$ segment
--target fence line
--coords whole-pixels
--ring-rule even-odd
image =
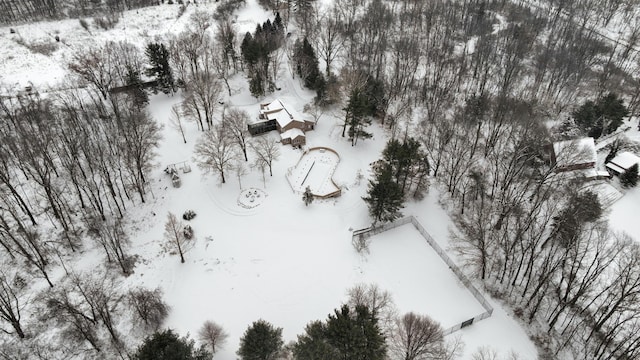
[[[380,225],[361,229],[353,231],[352,235],[352,239],[359,237],[360,239],[365,238],[411,223],[418,231],[421,235],[447,265],[485,310],[484,312],[444,330],[443,335],[448,335],[474,323],[490,317],[493,312],[493,308],[484,296],[472,283],[442,248],[431,236],[414,216],[408,216]]]

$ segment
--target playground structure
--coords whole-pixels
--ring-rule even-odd
[[[294,192],[303,193],[308,186],[315,198],[324,199],[333,197],[337,197],[341,195],[341,188],[334,182],[332,177],[340,160],[339,155],[332,149],[325,147],[314,147],[305,151],[295,166],[287,170],[287,178]]]
[[[171,178],[172,183],[173,187],[178,188],[181,186],[181,180],[178,169],[182,170],[184,174],[191,172],[191,166],[185,161],[169,164],[163,171],[168,174]]]

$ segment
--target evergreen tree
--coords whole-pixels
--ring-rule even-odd
[[[157,88],[167,94],[175,91],[175,84],[171,68],[169,64],[169,53],[164,44],[160,43],[149,43],[145,51],[151,66],[146,72],[148,76],[155,76],[157,83]]]
[[[130,93],[132,97],[133,103],[136,107],[141,108],[148,103],[149,99],[147,94],[143,87],[139,72],[131,67],[132,66],[127,66],[126,75],[126,79],[127,85],[134,86]]]
[[[383,161],[390,166],[393,176],[395,182],[401,187],[403,194],[407,194],[411,187],[415,188],[414,196],[419,198],[426,185],[426,178],[429,172],[430,167],[427,157],[418,141],[410,137],[401,142],[396,139],[390,140],[383,151]]]
[[[625,187],[634,187],[637,185],[638,181],[638,175],[639,177],[638,170],[638,165],[637,163],[633,165],[630,168],[622,174],[620,176],[620,180],[621,184]]]
[[[185,337],[181,338],[171,330],[169,329],[162,332],[158,332],[147,338],[141,346],[137,350],[133,357],[136,360],[156,360],[160,359],[165,360],[208,360],[213,356],[202,347],[198,348],[195,347],[195,342]]]
[[[307,206],[312,203],[314,199],[313,195],[309,186],[307,186],[304,193],[303,194],[303,201],[305,204],[305,206]]]
[[[380,221],[384,222],[393,221],[401,216],[400,210],[403,206],[404,198],[402,188],[394,181],[391,167],[386,164],[375,170],[375,178],[369,181],[368,196],[362,198],[368,204],[370,216],[374,219],[374,224]]]
[[[591,191],[578,192],[576,191],[569,194],[567,203],[553,219],[553,230],[549,239],[555,239],[561,245],[566,248],[571,248],[579,236],[586,223],[597,221],[602,215],[603,209],[597,194]]]
[[[264,320],[259,320],[250,325],[240,340],[240,347],[237,353],[242,360],[275,360],[283,347],[282,333],[282,329],[273,327],[273,325]]]
[[[576,110],[572,114],[576,124],[588,135],[595,138],[612,133],[622,125],[624,117],[628,116],[629,111],[620,98],[614,93],[610,93],[594,102],[590,100],[587,101]]]
[[[267,91],[273,91],[275,87],[273,76],[274,71],[271,68],[273,61],[271,53],[276,50],[282,45],[284,38],[283,31],[278,24],[272,22],[269,19],[262,24],[258,24],[253,35],[247,31],[241,45],[241,52],[248,75],[250,91],[256,97],[264,96]]]
[[[366,105],[364,114],[367,116],[378,116],[384,109],[386,103],[384,83],[381,79],[377,79],[373,76],[369,75],[365,84],[363,93],[366,99]]]
[[[350,309],[347,305],[343,305],[340,310],[335,310],[333,314],[328,317],[325,334],[327,341],[336,351],[339,355],[335,359],[352,360],[381,360],[386,358],[386,348],[385,339],[379,326],[376,318],[366,306],[358,305],[354,310]]]
[[[296,71],[298,74],[304,81],[304,86],[310,89],[316,90],[316,86],[318,85],[318,79],[322,76],[319,70],[318,60],[313,48],[306,37],[301,41],[303,42],[297,41],[295,47],[294,58],[296,66]]]
[[[369,116],[367,97],[358,89],[354,89],[351,93],[345,110],[346,114],[345,121],[345,127],[349,126],[348,136],[350,141],[352,142],[352,147],[356,145],[359,138],[367,139],[372,137],[372,134],[365,130],[366,126],[371,125],[371,120]],[[344,135],[344,129],[343,131],[343,137]]]
[[[308,324],[305,329],[305,334],[301,335],[298,335],[297,340],[293,347],[293,354],[295,359],[300,360],[333,360],[339,358],[339,354],[335,348],[329,343],[326,337],[326,325],[320,321],[315,321]]]

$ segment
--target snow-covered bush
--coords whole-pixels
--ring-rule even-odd
[[[183,230],[183,234],[185,239],[192,239],[193,237],[193,230],[191,226],[190,225],[186,225]]]
[[[196,214],[193,210],[188,210],[184,212],[183,217],[184,220],[190,220],[194,218],[195,218]]]

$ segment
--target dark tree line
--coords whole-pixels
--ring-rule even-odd
[[[284,27],[279,12],[272,22],[268,19],[262,24],[258,24],[253,34],[248,32],[245,34],[240,47],[243,60],[249,79],[249,88],[253,96],[259,97],[275,90],[275,83],[277,76],[279,62],[277,60],[277,50],[282,46],[284,39]]]
[[[68,0],[64,1],[50,0],[2,0],[0,3],[0,23],[5,24],[20,23],[20,22],[67,18],[86,17],[106,13],[118,13],[127,10],[156,5],[158,4],[158,0],[100,0],[96,1],[88,0]]]

